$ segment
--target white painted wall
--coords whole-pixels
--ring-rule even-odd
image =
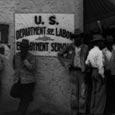
[[[0,0],[0,23],[7,24],[9,24],[9,43],[11,46],[11,56],[9,62],[5,61],[5,72],[3,72],[2,79],[2,97],[1,101],[0,110],[5,111],[9,111],[16,110],[18,103],[19,100],[13,99],[9,94],[10,89],[12,85],[12,79],[13,71],[11,67],[13,54],[14,54],[14,13],[21,12],[25,12],[29,13],[31,12],[42,13],[47,12],[52,13],[74,13],[75,15],[75,28],[78,28],[83,29],[83,0]],[[34,99],[34,100],[30,106],[29,109],[31,111],[41,108],[45,110],[52,111],[70,112],[70,85],[69,80],[70,76],[66,70],[62,67],[57,58],[51,57],[37,57],[38,62],[37,73],[37,85],[35,90]]]

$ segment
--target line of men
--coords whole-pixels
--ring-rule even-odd
[[[75,78],[73,82],[76,82],[77,110],[77,115],[87,115],[85,114],[92,115],[103,115],[103,114],[112,112],[112,105],[114,111],[114,104],[112,104],[112,102],[114,103],[114,100],[109,100],[114,98],[114,94],[115,74],[115,42],[112,36],[113,35],[106,35],[106,37],[103,37],[103,35],[99,33],[95,33],[90,36],[88,36],[82,33],[83,34],[76,35],[78,34],[73,34],[72,37],[74,41],[71,45],[66,48],[58,53],[58,58],[63,66],[66,66],[66,61],[65,61],[69,54],[70,56],[71,54],[70,63],[68,69],[72,74],[71,78]],[[112,86],[113,83],[113,88]]]

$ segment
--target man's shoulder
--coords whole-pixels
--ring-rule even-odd
[[[88,45],[84,44],[83,44],[80,46],[84,48],[88,47]]]
[[[33,59],[31,60],[36,59],[36,56],[29,52],[28,51],[27,58],[29,59]]]
[[[94,50],[96,49],[92,48],[88,51],[91,52],[96,51]]]
[[[89,50],[89,54],[91,54],[95,55],[99,50],[95,47],[93,47],[93,48]]]
[[[88,52],[89,48],[88,45],[84,44],[83,45],[82,43],[81,48],[84,52]]]
[[[75,46],[73,43],[70,44],[66,47],[71,48],[73,48],[74,50]]]

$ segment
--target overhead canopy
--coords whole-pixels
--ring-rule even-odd
[[[115,0],[84,0],[84,21],[85,23],[89,23],[97,20],[101,20],[101,19],[113,16],[115,16]]]

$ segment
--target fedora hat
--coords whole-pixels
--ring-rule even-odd
[[[20,44],[21,47],[29,47],[29,40],[25,39],[23,39]]]
[[[101,34],[94,34],[93,36],[93,40],[92,38],[91,42],[104,41],[105,41],[105,40]]]
[[[72,39],[79,38],[83,37],[83,32],[79,29],[75,29],[73,34],[71,36]]]
[[[83,38],[84,37],[84,33],[81,33],[77,34],[75,33],[71,35],[71,38],[74,38],[72,39],[77,38]]]

